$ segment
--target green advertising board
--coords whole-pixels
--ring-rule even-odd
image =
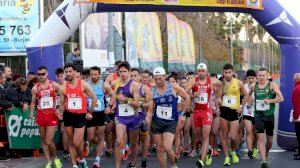
[[[38,127],[35,120],[34,119],[30,119],[30,111],[28,110],[27,112],[23,112],[22,108],[13,108],[13,110],[5,112],[6,121],[8,133],[9,144],[11,149],[40,149],[41,147],[41,140]],[[59,140],[59,131],[57,130],[54,138],[54,142],[57,143]]]

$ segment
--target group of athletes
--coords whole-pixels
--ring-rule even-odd
[[[225,64],[223,68],[222,79],[218,79],[216,75],[210,75],[207,67],[203,62],[197,66],[196,75],[190,74],[179,79],[173,75],[167,76],[165,69],[161,67],[154,68],[153,72],[131,68],[129,62],[123,61],[117,64],[117,73],[110,74],[104,81],[99,67],[91,67],[87,73],[78,73],[74,64],[67,64],[62,68],[55,70],[57,82],[49,80],[47,67],[43,66],[38,68],[39,82],[32,88],[31,118],[35,119],[39,127],[43,151],[47,161],[46,168],[59,168],[63,166],[57,155],[56,147],[53,140],[58,125],[60,125],[64,148],[64,156],[70,155],[70,159],[74,168],[87,168],[88,164],[85,158],[90,144],[96,144],[96,155],[93,167],[98,168],[102,165],[101,158],[103,153],[109,155],[114,151],[115,167],[121,168],[122,161],[131,155],[127,168],[135,168],[137,164],[139,151],[141,151],[142,157],[141,168],[148,168],[147,159],[149,147],[155,148],[160,167],[167,168],[167,157],[171,168],[177,168],[176,164],[181,154],[195,157],[199,155],[195,160],[197,167],[201,168],[212,164],[212,156],[219,156],[218,148],[221,144],[225,157],[224,166],[230,166],[231,162],[235,164],[239,164],[239,158],[236,152],[239,148],[245,131],[249,159],[257,157],[258,149],[262,160],[261,167],[266,168],[269,163],[269,151],[272,146],[275,104],[283,101],[283,97],[276,83],[269,81],[267,69],[261,67],[256,73],[253,69],[246,72],[247,80],[243,82],[235,78],[232,64]]]

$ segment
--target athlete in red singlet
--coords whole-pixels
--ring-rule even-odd
[[[57,94],[55,93],[59,91],[59,85],[56,83],[47,79],[48,75],[47,69],[44,65],[38,68],[38,74],[40,82],[39,82],[32,88],[32,92],[31,113],[30,115],[33,120],[34,112],[36,108],[36,102],[38,102],[37,108],[36,121],[39,128],[40,135],[42,140],[42,145],[43,151],[48,162],[45,167],[50,168],[54,165],[56,167],[63,167],[60,161],[57,157],[56,147],[53,142],[53,138],[58,124],[58,119],[55,112],[56,110],[56,100]]]
[[[71,156],[71,160],[73,165],[73,168],[77,168],[76,157],[78,155],[80,160],[80,164],[83,168],[87,168],[87,163],[83,156],[83,140],[85,128],[86,120],[91,120],[93,116],[92,117],[93,110],[97,102],[97,98],[96,96],[86,82],[76,77],[76,73],[74,64],[67,64],[64,68],[66,76],[66,81],[63,85],[63,87],[60,92],[61,98],[60,112],[64,111],[63,117],[66,130],[69,140],[69,151]],[[87,96],[91,97],[92,101],[91,108],[87,113]]]
[[[204,161],[207,166],[211,165],[212,161],[211,156],[213,151],[209,147],[209,138],[212,122],[213,116],[213,112],[210,106],[209,102],[212,92],[212,88],[222,85],[219,80],[209,78],[208,76],[207,67],[204,63],[200,63],[197,68],[197,72],[198,76],[188,84],[186,91],[188,92],[192,89],[193,93],[191,97],[193,99],[195,107],[193,111],[194,126],[196,127],[197,137],[202,137],[202,147],[201,152],[202,150],[201,158],[197,162],[198,167],[204,167]],[[219,98],[221,95],[221,89],[217,89],[217,97]]]

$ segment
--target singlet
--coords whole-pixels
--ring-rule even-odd
[[[233,78],[231,84],[226,84],[223,80],[223,93],[222,106],[227,107],[231,109],[236,110],[240,108],[240,94],[241,96],[239,85],[239,80],[235,78]]]
[[[270,91],[271,82],[269,82],[266,87],[262,89],[258,88],[258,83],[256,83],[254,88],[255,102],[255,116],[269,116],[274,114],[275,108],[275,103],[265,104],[263,100],[266,99],[271,99],[275,98],[276,95]]]
[[[89,79],[88,84],[95,94],[97,98],[97,103],[95,107],[94,108],[94,112],[104,112],[105,108],[105,101],[104,96],[105,98],[103,91],[103,83],[105,83],[101,80],[100,80],[95,87],[92,82],[92,80],[91,82]],[[88,109],[92,108],[91,107],[92,100],[89,96],[87,100],[88,102]]]
[[[136,110],[126,102],[122,102],[118,100],[116,100],[116,116],[119,117],[131,117],[135,115]],[[127,84],[123,86],[119,86],[115,93],[116,95],[123,94],[124,96],[125,97],[132,100],[133,96],[130,92],[130,87],[133,80],[130,79],[128,83],[127,81]]]
[[[253,105],[249,107],[248,103],[246,103],[246,104],[243,108],[243,115],[245,116],[249,116],[254,117],[254,105]],[[246,83],[245,86],[246,91],[249,92],[250,88],[250,87],[249,83]],[[254,92],[251,96],[254,100]]]
[[[154,87],[153,90],[153,98],[155,105],[154,113],[153,118],[154,121],[169,122],[177,122],[178,120],[177,108],[178,96],[175,96],[172,91],[172,85],[169,83],[167,83],[167,87],[166,92],[162,95],[160,95],[157,91],[157,87]]]
[[[66,97],[65,102],[66,106],[66,110],[72,113],[74,113],[85,114],[87,111],[87,97],[82,90],[82,81],[79,79],[77,79],[77,82],[75,88],[71,88],[69,82],[66,82],[66,91],[65,95]]]
[[[46,114],[54,113],[55,112],[56,102],[57,95],[53,86],[53,82],[49,80],[47,88],[42,88],[41,86],[41,82],[37,83],[37,92],[38,108],[38,112],[42,112]]]
[[[196,77],[195,80],[195,84],[193,88],[193,92],[197,92],[200,91],[200,95],[196,95],[198,96],[194,98],[194,104],[195,102],[194,109],[195,110],[202,110],[206,111],[206,110],[210,109],[210,105],[209,101],[211,97],[212,90],[211,85],[211,81],[209,77],[207,79],[205,84],[201,84],[200,81],[199,77]]]

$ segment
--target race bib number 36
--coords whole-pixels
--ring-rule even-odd
[[[119,116],[124,117],[133,116],[134,114],[134,108],[128,104],[119,104],[118,107],[119,112]]]
[[[156,113],[157,117],[163,119],[167,120],[171,120],[172,118],[172,107],[167,107],[157,106]]]
[[[223,104],[222,102],[223,106],[228,107],[235,107],[237,102],[237,100],[235,96],[223,96]]]
[[[208,94],[206,93],[200,93],[200,95],[194,98],[194,102],[200,104],[207,104],[208,102]]]
[[[265,104],[263,100],[256,100],[256,110],[259,111],[266,111],[270,109],[270,104]]]
[[[68,101],[68,109],[74,110],[78,110],[82,109],[82,98],[69,98]]]
[[[40,105],[41,109],[46,109],[53,108],[53,97],[42,97],[40,101],[41,102]]]

